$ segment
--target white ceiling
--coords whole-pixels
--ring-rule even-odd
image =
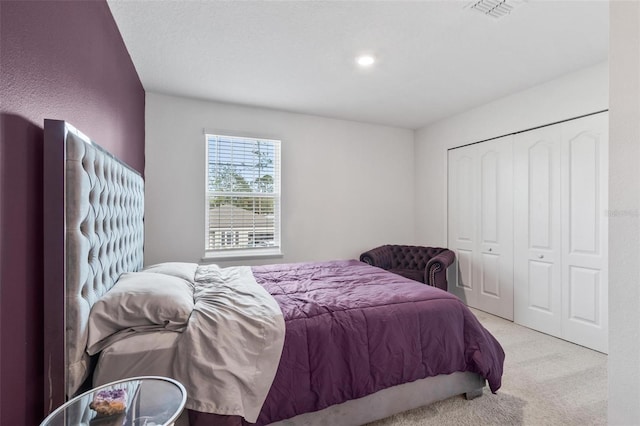
[[[148,91],[417,129],[437,120],[608,59],[608,1],[589,1],[527,0],[506,17],[493,19],[467,7],[468,1],[454,0],[424,1],[135,1],[110,0],[109,5],[144,87]],[[355,56],[363,52],[373,53],[379,61],[372,69],[362,70],[355,63]]]

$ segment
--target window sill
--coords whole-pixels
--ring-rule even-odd
[[[206,252],[201,261],[203,263],[212,263],[218,260],[224,261],[237,260],[273,258],[280,258],[284,256],[280,248],[266,248],[264,249],[234,250],[222,251],[216,251]]]

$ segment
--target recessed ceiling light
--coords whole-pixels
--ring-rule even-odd
[[[361,66],[364,67],[368,67],[374,64],[375,60],[375,58],[371,55],[361,55],[356,58],[356,62]]]

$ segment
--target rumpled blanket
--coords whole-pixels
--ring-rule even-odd
[[[252,267],[254,277],[278,302],[286,320],[286,344],[277,373],[258,420],[259,426],[365,396],[386,388],[428,377],[460,371],[476,372],[486,378],[493,393],[500,388],[505,353],[494,337],[483,327],[472,313],[456,296],[434,287],[422,284],[355,260],[257,266]]]
[[[212,413],[242,416],[247,421],[252,423],[256,421],[276,373],[283,347],[285,332],[283,315],[276,301],[263,287],[257,284],[249,267],[238,267],[220,268],[215,265],[202,265],[196,270],[194,293],[195,306],[187,327],[178,340],[173,376],[184,385],[188,393],[186,407],[193,410]]]

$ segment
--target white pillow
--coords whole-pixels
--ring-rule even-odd
[[[196,263],[176,262],[166,262],[152,265],[146,267],[141,271],[146,272],[160,273],[173,276],[184,279],[192,283],[194,282],[196,269],[199,265]]]
[[[158,330],[183,331],[187,324],[194,307],[193,292],[191,284],[181,278],[158,273],[142,272],[132,272],[122,274],[114,286],[93,305],[89,315],[87,352],[94,355],[107,345],[123,338],[132,332]]]

